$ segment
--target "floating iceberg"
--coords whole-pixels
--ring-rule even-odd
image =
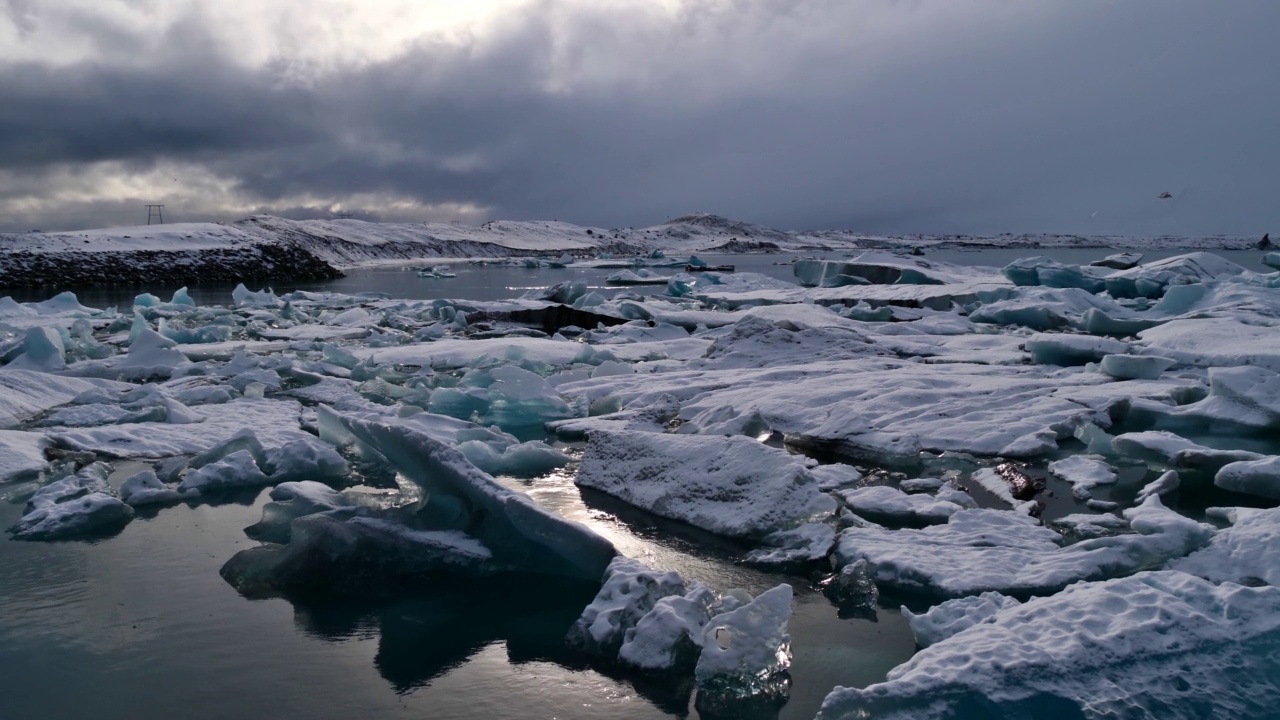
[[[106,480],[112,468],[104,463],[93,463],[79,472],[45,486],[35,493],[28,502],[21,518],[9,531],[16,540],[51,540],[107,534],[117,531],[126,525],[133,517],[133,509],[119,499]]]
[[[441,527],[463,531],[480,541],[493,555],[495,562],[530,574],[555,576],[597,582],[616,553],[611,543],[582,525],[562,519],[541,508],[524,495],[507,489],[471,464],[459,451],[407,425],[334,414],[331,418],[427,492],[422,511]]]
[[[179,501],[188,495],[162,482],[153,470],[147,469],[129,477],[120,485],[120,498],[127,504],[134,507],[145,505],[165,504]]]
[[[692,672],[701,652],[702,630],[710,619],[714,609],[722,603],[714,591],[694,581],[684,595],[670,595],[660,598],[648,612],[626,633],[618,654],[619,662],[644,671],[672,673]]]
[[[1090,498],[1095,487],[1116,483],[1118,477],[1110,465],[1098,456],[1076,455],[1050,463],[1048,467],[1049,472],[1071,484],[1073,497],[1080,500],[1086,500]]]

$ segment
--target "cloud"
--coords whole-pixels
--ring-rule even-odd
[[[376,2],[367,21],[353,2],[247,4],[107,2],[50,13],[10,0],[10,36],[31,38],[0,59],[0,229],[133,223],[144,202],[164,202],[177,219],[232,219],[258,210],[303,215],[353,209],[386,219],[554,218],[607,226],[648,224],[691,211],[710,211],[782,227],[842,227],[877,232],[1259,233],[1271,228],[1280,147],[1271,128],[1280,113],[1280,96],[1266,91],[1280,56],[1267,31],[1280,21],[1280,6],[1261,0],[1213,6],[1192,0],[1058,3],[792,0],[694,0],[668,3],[555,0],[493,4],[490,10],[412,33],[392,21],[406,5]],[[55,31],[62,40],[41,56],[28,46]],[[352,21],[364,34],[323,28]]]

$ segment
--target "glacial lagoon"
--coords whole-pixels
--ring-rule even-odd
[[[423,585],[341,596],[320,592],[262,599],[245,596],[219,575],[228,558],[259,543],[244,532],[262,518],[270,487],[253,487],[195,496],[162,507],[140,506],[128,526],[90,539],[0,543],[0,648],[19,663],[0,677],[6,717],[76,716],[90,700],[99,718],[175,715],[194,718],[239,716],[445,718],[609,718],[722,717],[696,709],[692,677],[648,677],[567,649],[564,634],[594,596],[594,589],[544,578],[434,579]],[[769,568],[742,561],[758,543],[712,533],[573,483],[586,444],[571,437],[523,432],[519,439],[541,441],[571,459],[567,466],[524,478],[493,472],[502,487],[528,494],[539,507],[593,530],[624,555],[723,592],[736,587],[754,596],[785,582],[796,592],[790,622],[790,688],[787,702],[759,710],[759,717],[813,718],[834,686],[871,686],[914,655],[917,643],[898,605],[924,613],[937,599],[885,586],[875,617],[845,617],[818,587],[831,569],[820,562]],[[274,288],[280,296],[297,291],[351,295],[374,292],[408,300],[461,299],[503,301],[567,280],[580,280],[607,299],[623,289],[606,287],[602,278],[613,270],[455,264],[457,279],[421,278],[399,266],[360,269],[327,284]],[[1059,451],[1026,455],[1026,472],[1045,485],[1037,494],[1043,522],[1099,509],[1085,507],[1084,498],[1130,508],[1164,465],[1159,442],[1141,446],[1149,456],[1111,455],[1117,477],[1082,498],[1062,476],[1044,471],[1048,462],[1095,449],[1088,434],[1062,437]],[[638,386],[606,388],[608,375],[592,371],[609,363],[651,363],[667,372],[689,363],[673,343],[654,355],[621,352],[647,342],[641,335],[617,346],[600,330],[597,347],[613,351],[611,359],[576,364],[579,375],[564,378],[562,396],[626,398],[618,412],[640,397]],[[1143,547],[1142,552],[1180,556],[1206,547],[1212,530],[1179,529],[1177,516],[1203,520],[1210,505],[1268,507],[1272,501],[1244,493],[1227,493],[1208,485],[1168,497],[1181,514],[1149,511],[1157,533],[1180,534],[1186,551]],[[1010,499],[977,477],[989,466],[966,452],[982,449],[974,446],[940,454],[919,475],[956,479],[980,506],[1009,513]],[[855,340],[799,315],[779,323],[822,362],[887,362],[890,369],[907,367],[885,354],[854,360],[842,349]],[[858,463],[879,486],[917,474],[850,458],[817,443],[783,444],[781,431],[762,435],[777,453],[803,453],[823,463]],[[1195,403],[1204,399],[1202,373],[1193,363],[1166,387],[1131,385],[1134,404]],[[1280,450],[1265,434],[1225,434],[1188,427],[1182,435],[1208,448],[1268,456]],[[721,360],[721,366],[748,372],[774,340],[768,331],[735,339],[713,329],[709,338],[740,360]],[[705,256],[777,280],[793,280],[792,268],[778,255]],[[931,251],[926,260],[998,267],[1031,251]],[[322,325],[372,300],[335,297],[297,304],[308,322]],[[128,306],[137,288],[101,288],[77,293],[88,307]],[[16,524],[33,485],[0,486],[11,500],[0,504],[0,527]],[[422,320],[412,331],[447,322],[439,308],[420,303],[391,311]],[[232,304],[231,287],[192,287],[195,306]],[[260,322],[280,306],[259,296],[240,309],[238,324]],[[148,457],[113,461],[112,487],[152,464]],[[289,349],[314,370],[333,360],[318,342]],[[1106,253],[1099,250],[1049,250],[1042,253],[1067,264],[1085,263]],[[396,484],[347,478],[348,490],[394,496]],[[527,363],[563,373],[539,354],[494,354],[491,362]],[[1253,272],[1264,272],[1259,251],[1216,252]],[[415,402],[364,384],[358,393],[387,407]],[[955,345],[935,354],[973,363],[974,349]],[[992,364],[990,371],[1024,392],[1040,392]],[[93,342],[109,343],[127,324],[95,330]],[[1021,352],[1007,342],[979,348],[992,354]],[[246,385],[238,388],[237,401],[263,393]],[[1177,251],[1151,251],[1146,261],[1175,256]],[[31,292],[14,299],[33,303],[47,297]],[[626,292],[662,294],[662,288],[626,288]],[[1093,396],[1091,379],[1074,403]],[[203,361],[216,373],[226,358]],[[1061,411],[1027,406],[1033,416]],[[932,316],[883,325],[942,320]],[[886,333],[871,344],[898,342]],[[818,428],[795,434],[818,438]],[[175,289],[153,288],[163,298]],[[1138,562],[1147,570],[1165,563]]]

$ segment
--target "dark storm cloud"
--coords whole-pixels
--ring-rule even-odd
[[[1265,0],[1212,4],[1189,0],[1067,3],[756,2],[693,4],[669,22],[538,3],[502,20],[498,29],[466,45],[424,42],[386,61],[306,73],[282,60],[264,67],[243,66],[192,19],[176,23],[158,43],[109,25],[95,40],[108,60],[56,67],[31,63],[0,66],[0,169],[30,178],[30,187],[55,189],[60,178],[106,161],[140,171],[162,161],[194,164],[230,181],[245,198],[280,208],[303,198],[383,197],[486,206],[494,217],[563,219],[602,225],[640,225],[689,211],[709,211],[784,227],[846,227],[871,231],[1252,233],[1275,229],[1280,97],[1273,74],[1280,57],[1270,33],[1280,25],[1280,6]],[[113,224],[108,202],[69,209],[63,223]],[[145,62],[119,62],[130,42],[145,49]],[[25,191],[10,183],[0,199]]]

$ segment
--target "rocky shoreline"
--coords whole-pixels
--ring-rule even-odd
[[[344,276],[343,272],[300,247],[280,244],[263,243],[253,245],[185,250],[125,250],[114,252],[97,251],[44,253],[21,250],[0,254],[0,287],[47,287],[72,288],[126,283],[165,286],[213,282],[262,281],[312,281],[336,279]]]

